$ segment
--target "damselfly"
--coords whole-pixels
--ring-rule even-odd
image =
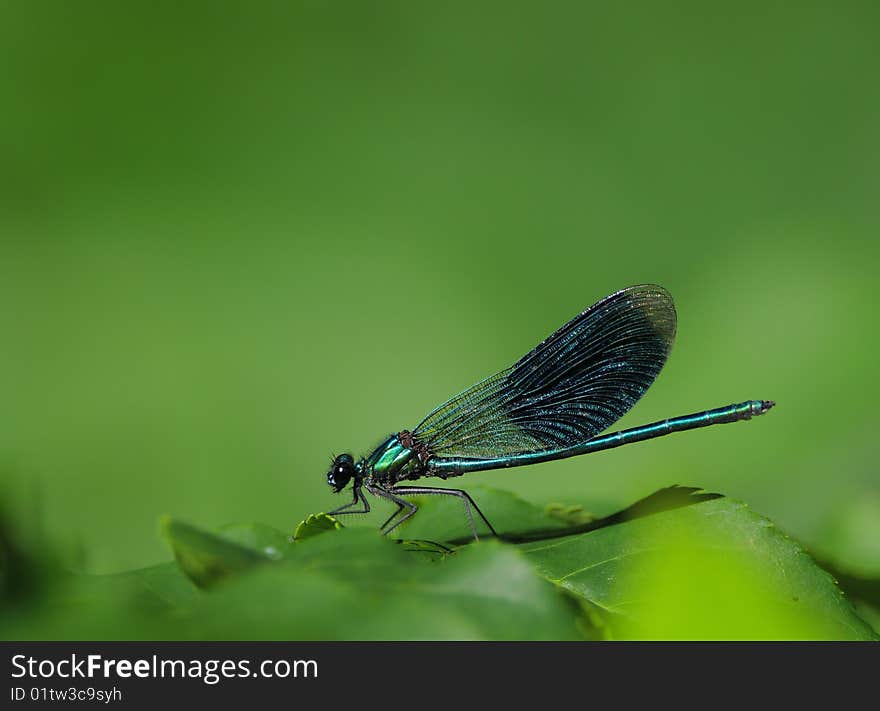
[[[403,497],[417,495],[448,495],[462,499],[473,536],[478,539],[473,512],[478,514],[494,535],[498,535],[471,497],[464,490],[413,485],[406,483],[429,477],[445,479],[476,471],[527,465],[599,451],[680,431],[733,422],[764,414],[776,403],[768,400],[752,400],[600,435],[632,407],[657,377],[669,354],[676,331],[676,313],[670,293],[656,285],[636,285],[609,295],[567,323],[511,366],[483,380],[438,407],[413,429],[390,434],[370,455],[357,461],[348,453],[335,456],[326,481],[338,494],[353,480],[353,501],[329,514],[367,514],[371,509],[363,490],[396,504],[396,509],[380,528],[386,535],[415,514],[418,506]]]

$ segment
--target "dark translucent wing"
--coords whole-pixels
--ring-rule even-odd
[[[639,285],[622,290],[604,298],[555,332],[511,367],[485,379],[437,408],[412,432],[436,457],[489,458],[568,447],[591,439],[614,423],[637,402],[662,369],[675,338],[676,316],[671,295],[658,285]]]

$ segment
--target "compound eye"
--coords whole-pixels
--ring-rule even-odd
[[[353,457],[349,454],[343,454],[336,457],[333,461],[327,475],[327,479],[328,483],[337,493],[342,490],[357,473],[357,468],[354,463]]]

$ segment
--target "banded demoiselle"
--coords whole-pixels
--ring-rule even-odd
[[[676,314],[671,294],[657,285],[637,285],[614,292],[571,320],[508,368],[481,381],[436,408],[413,429],[390,434],[370,455],[356,462],[349,452],[335,457],[326,480],[337,494],[353,480],[353,500],[329,514],[367,514],[371,508],[362,490],[395,504],[397,508],[379,529],[386,535],[417,513],[417,506],[403,497],[417,495],[446,495],[462,499],[472,534],[478,540],[473,514],[475,510],[494,536],[498,534],[469,495],[464,490],[410,485],[404,483],[434,476],[443,480],[476,471],[527,465],[595,452],[676,432],[749,419],[767,412],[776,403],[768,400],[752,400],[600,435],[638,401],[660,372],[668,356],[676,334]]]

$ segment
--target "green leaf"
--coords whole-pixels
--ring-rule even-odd
[[[591,513],[584,510],[583,506],[579,505],[569,505],[558,503],[550,503],[545,508],[546,514],[569,526],[579,526],[587,524],[597,520],[597,517]]]
[[[173,561],[145,568],[116,574],[94,575],[55,572],[52,586],[18,605],[5,607],[0,615],[0,637],[7,639],[172,639],[180,635],[180,622],[188,616],[198,603],[199,592]]]
[[[594,625],[613,638],[715,639],[875,639],[872,629],[860,618],[831,577],[804,550],[769,521],[749,510],[746,505],[693,489],[670,486],[605,519],[573,521],[579,533],[572,535],[546,529],[546,511],[534,506],[520,520],[513,511],[521,511],[524,502],[503,492],[475,487],[470,493],[494,523],[493,512],[508,514],[496,528],[528,539],[526,524],[542,530],[543,539],[517,545],[543,576],[577,596],[591,610]],[[418,532],[461,530],[462,511],[434,505],[433,497],[424,497],[418,517],[426,516]]]
[[[4,632],[16,638],[309,639],[876,639],[828,574],[770,522],[737,502],[675,486],[657,493],[610,517],[595,520],[574,507],[542,509],[504,492],[475,488],[473,497],[503,532],[545,538],[515,545],[487,539],[472,545],[459,501],[426,497],[415,523],[404,531],[417,540],[394,541],[368,528],[341,529],[325,514],[309,517],[301,526],[296,544],[282,532],[260,524],[237,524],[213,533],[167,518],[161,527],[178,561],[115,575],[52,575],[58,584],[6,602]],[[463,545],[450,550],[435,532],[462,537]]]
[[[290,537],[278,530],[268,525],[250,523],[252,524],[229,524],[219,527],[218,532],[223,538],[260,553],[269,559],[278,560],[285,557],[292,549],[292,543]]]
[[[532,567],[515,548],[492,541],[464,549],[442,560],[434,560],[365,529],[345,529],[331,536],[316,536],[296,545],[293,553],[276,565],[259,567],[211,590],[191,621],[191,635],[206,638],[288,639],[580,639],[583,615],[565,594],[536,575]]]
[[[543,510],[510,492],[477,485],[469,490],[477,505],[499,533],[530,531],[565,530],[572,521],[564,516],[553,515],[554,507]],[[409,539],[415,539],[469,543],[473,540],[462,501],[455,497],[434,496],[408,497],[420,507],[418,513],[393,532]],[[475,512],[474,516],[479,535],[484,536],[489,535],[488,529]]]
[[[201,587],[206,587],[232,575],[278,558],[274,549],[278,542],[276,537],[267,534],[264,527],[251,526],[249,531],[237,526],[228,531],[227,535],[210,533],[167,517],[161,524],[162,532],[168,541],[181,568],[191,580]],[[270,546],[265,545],[268,537],[275,542]],[[271,555],[267,549],[273,549]]]
[[[294,541],[300,541],[329,531],[341,529],[343,525],[334,518],[323,512],[318,514],[311,514],[297,525],[293,538]]]
[[[174,562],[168,562],[113,575],[97,576],[81,576],[85,578],[91,578],[97,580],[116,581],[120,585],[127,585],[134,595],[137,595],[138,606],[153,607],[157,609],[168,608],[176,610],[186,610],[196,602],[198,592],[193,583]]]
[[[200,597],[182,629],[183,635],[199,638],[302,639],[460,639],[579,639],[583,615],[557,588],[542,580],[516,550],[495,542],[464,551],[434,564],[436,547],[428,542],[402,546],[370,530],[352,528],[327,537],[316,533],[339,528],[331,518],[321,514],[306,521],[307,534],[294,546],[279,532],[264,526],[228,526],[218,534],[206,532],[170,519],[162,525],[183,571],[201,587],[211,586],[210,594]],[[212,586],[222,578],[224,586]]]
[[[816,565],[804,550],[766,519],[750,511],[746,505],[727,499],[717,499],[628,521],[586,533],[559,539],[524,544],[520,548],[545,576],[603,610],[613,635],[620,638],[707,639],[873,639],[873,631],[859,618],[830,575]]]

